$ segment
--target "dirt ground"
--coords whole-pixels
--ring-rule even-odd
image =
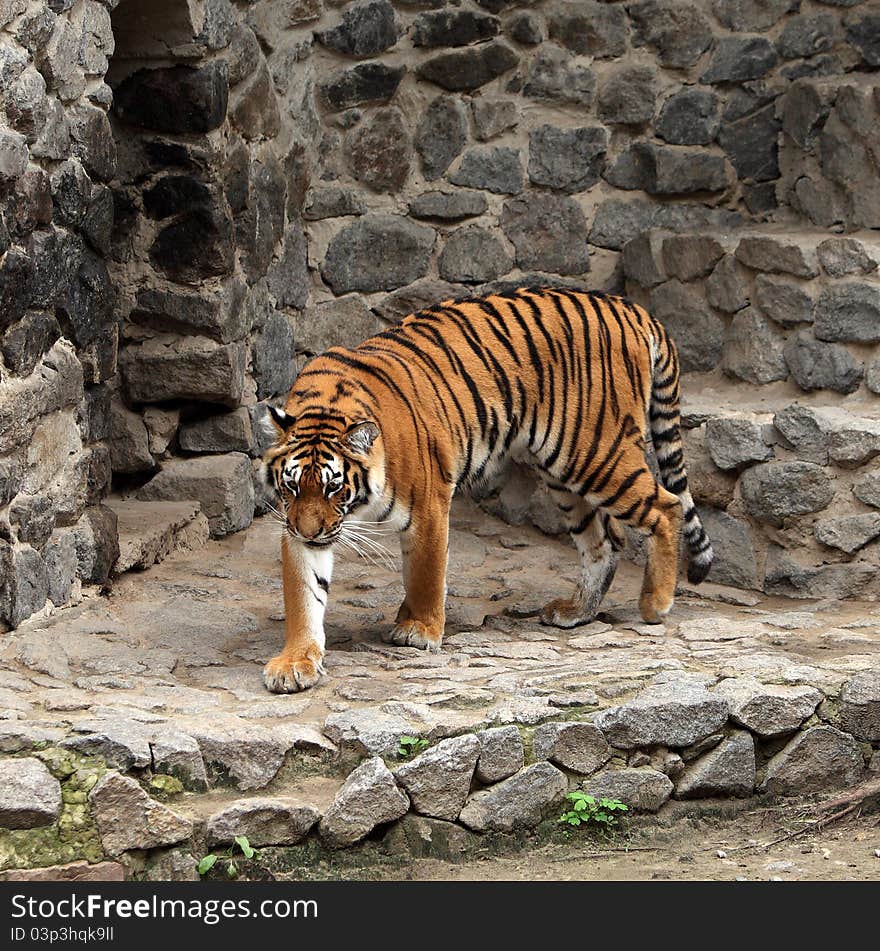
[[[799,806],[751,810],[733,818],[681,818],[659,826],[656,819],[647,819],[610,837],[574,830],[559,835],[558,840],[506,856],[488,856],[457,864],[431,859],[415,859],[404,873],[399,869],[369,876],[381,880],[450,881],[825,881],[880,881],[880,814],[864,815],[828,825],[823,829],[792,835],[809,826],[804,822],[806,810]]]

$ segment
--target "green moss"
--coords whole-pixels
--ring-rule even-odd
[[[88,793],[106,771],[106,765],[101,758],[55,747],[37,751],[28,751],[27,755],[39,758],[61,784],[62,808],[58,821],[51,825],[35,829],[7,830],[0,829],[0,869],[42,867],[82,860],[93,862],[101,861],[104,857],[99,835],[92,819],[88,803]]]
[[[180,780],[168,774],[156,774],[149,780],[149,793],[159,800],[167,800],[183,793],[184,787]]]

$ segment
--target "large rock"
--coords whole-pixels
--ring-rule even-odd
[[[879,263],[875,253],[869,252],[865,245],[854,238],[846,237],[832,237],[824,240],[817,247],[817,255],[824,271],[832,277],[838,278],[850,275],[865,275],[876,271]]]
[[[188,839],[193,830],[193,823],[152,799],[144,792],[135,780],[115,772],[109,772],[102,777],[89,794],[90,808],[105,851],[113,857],[130,850],[143,850],[172,845]]]
[[[756,462],[764,462],[771,458],[773,451],[764,438],[764,426],[745,417],[713,417],[706,422],[706,443],[710,456],[718,467],[725,470],[734,469]]]
[[[588,270],[587,227],[583,213],[573,199],[563,196],[548,194],[531,193],[505,202],[500,223],[505,234],[515,247],[517,264],[523,271],[536,270],[565,275],[580,274]]]
[[[529,137],[529,156],[528,171],[530,180],[535,184],[557,189],[570,194],[586,190],[598,182],[605,162],[605,156],[609,142],[608,130],[600,126],[565,129],[550,125],[542,125],[533,130]]]
[[[818,409],[795,403],[786,407],[774,416],[774,425],[795,450],[800,458],[823,465],[832,462],[844,468],[856,468],[866,463],[880,453],[880,423],[872,418],[855,416],[842,408],[828,407]]]
[[[736,258],[742,263],[753,270],[771,273],[784,273],[803,278],[811,278],[817,276],[819,272],[815,249],[811,247],[802,247],[794,241],[788,241],[784,238],[765,235],[745,235],[740,241],[736,250]]]
[[[362,763],[346,779],[320,823],[320,834],[326,844],[334,848],[347,847],[361,840],[377,826],[399,819],[407,812],[410,804],[408,797],[397,787],[393,776],[380,757],[376,756]]]
[[[477,832],[495,831],[508,833],[537,826],[550,810],[561,804],[568,790],[567,778],[560,770],[545,761],[527,767],[510,777],[487,789],[476,792],[469,798],[459,817],[461,823]]]
[[[632,768],[602,771],[581,782],[580,787],[585,793],[599,799],[603,798],[616,799],[628,806],[632,810],[647,812],[657,812],[671,796],[674,787],[672,782],[667,775],[654,769]]]
[[[62,795],[59,783],[40,760],[28,757],[14,759],[6,758],[0,760],[0,827],[8,829],[29,829],[54,823],[59,817],[62,806]]]
[[[334,345],[353,346],[382,331],[386,326],[371,310],[360,295],[353,294],[316,305],[298,319],[295,328],[297,348],[301,353],[320,354]]]
[[[707,152],[672,145],[663,146],[648,142],[637,142],[632,149],[636,178],[630,187],[639,187],[653,195],[682,195],[695,193],[724,191],[731,183],[731,174],[723,157]]]
[[[747,731],[736,731],[724,739],[710,751],[689,765],[676,782],[676,797],[687,799],[721,796],[747,797],[754,791],[756,779],[755,748],[752,736]]]
[[[350,133],[346,140],[346,150],[350,167],[355,178],[371,189],[378,192],[396,192],[403,186],[409,174],[412,158],[412,145],[408,129],[400,110],[395,107],[389,107],[375,112]]]
[[[132,403],[160,402],[183,399],[225,404],[234,406],[239,404],[243,393],[246,358],[244,345],[240,343],[221,344],[204,337],[172,337],[163,335],[126,348],[122,351],[119,361],[128,400]]]
[[[685,679],[674,678],[664,682],[652,684],[633,699],[601,713],[595,722],[613,746],[625,749],[647,746],[662,745],[678,748],[687,747],[718,731],[727,720],[728,706],[726,700],[710,693],[704,684]]]
[[[521,193],[523,186],[523,174],[519,151],[508,147],[496,146],[475,146],[464,154],[458,167],[448,178],[452,183],[463,187],[484,189],[495,194],[515,195]]]
[[[880,742],[880,671],[875,669],[861,672],[845,682],[841,689],[839,701],[839,715],[841,728],[854,736],[857,740],[873,743]]]
[[[417,70],[422,78],[451,91],[473,91],[497,78],[512,69],[519,61],[519,56],[510,46],[498,39],[489,43],[472,48],[455,50],[439,54],[422,63]]]
[[[726,313],[737,313],[749,304],[749,290],[741,269],[734,257],[727,254],[716,266],[706,282],[707,301],[714,307]]]
[[[818,298],[815,309],[814,334],[818,339],[833,342],[874,343],[880,341],[880,285],[861,283],[841,283],[828,286]]]
[[[651,45],[657,52],[661,66],[679,69],[694,65],[713,40],[712,26],[708,18],[696,4],[674,0],[641,0],[627,8],[634,25],[634,45]]]
[[[731,719],[760,737],[766,739],[792,732],[797,729],[812,715],[823,698],[821,692],[812,687],[769,684],[764,684],[751,677],[723,679],[713,690],[729,702]]]
[[[398,34],[394,10],[389,0],[366,0],[366,2],[353,3],[343,11],[341,22],[336,27],[315,33],[316,39],[323,45],[338,52],[358,58],[376,55],[392,47],[397,41]]]
[[[149,472],[156,466],[149,449],[147,430],[142,416],[129,410],[120,403],[111,403],[109,448],[114,472],[124,473]]]
[[[350,190],[335,186],[311,188],[306,195],[302,213],[304,219],[311,221],[337,217],[363,215],[366,211],[366,206],[361,196]]]
[[[316,808],[290,799],[253,797],[246,799],[236,800],[209,817],[206,826],[207,843],[212,846],[231,844],[237,836],[245,836],[253,847],[294,845],[303,840],[320,819],[320,814]]]
[[[409,211],[411,216],[421,219],[434,219],[444,221],[455,221],[465,218],[479,216],[488,209],[487,197],[480,191],[457,190],[453,192],[435,191],[423,192],[410,202]]]
[[[757,568],[757,557],[751,533],[745,522],[717,509],[700,506],[699,512],[704,528],[712,543],[715,555],[710,574],[712,582],[748,589],[756,589],[760,586]],[[701,486],[694,478],[688,454],[688,476],[695,498],[699,495]]]
[[[800,388],[807,391],[827,389],[846,394],[856,392],[864,377],[864,368],[845,347],[838,344],[817,341],[811,335],[802,332],[789,337],[783,349],[784,357],[793,378]]]
[[[138,491],[137,498],[144,501],[155,500],[196,500],[200,502],[202,511],[208,519],[212,537],[220,537],[247,527],[253,519],[254,499],[250,460],[242,453],[234,452],[223,455],[215,455],[186,459],[175,459],[165,462],[159,473]]]
[[[784,795],[802,795],[856,785],[864,773],[864,763],[860,749],[853,737],[830,726],[816,726],[796,735],[793,740],[768,762],[762,788],[771,794]]]
[[[282,732],[269,729],[252,722],[234,718],[210,717],[187,729],[198,745],[209,776],[231,784],[241,790],[261,789],[270,783],[284,762],[285,754],[296,745],[295,740]]]
[[[389,755],[396,751],[401,735],[418,735],[418,731],[410,721],[397,713],[379,709],[363,708],[332,713],[326,718],[323,729],[326,736],[337,745],[345,754],[352,753],[359,755]]]
[[[421,814],[440,819],[456,820],[468,796],[474,771],[481,749],[480,742],[474,734],[444,739],[409,762],[394,770],[394,777],[409,796],[413,809]]]
[[[421,14],[414,21],[411,34],[413,45],[417,47],[459,47],[492,39],[499,33],[500,25],[496,17],[467,10],[443,10]]]
[[[755,284],[757,304],[763,314],[784,327],[789,327],[812,322],[814,315],[814,302],[809,293],[798,284],[788,279],[772,277],[764,274],[758,274]]]
[[[523,95],[533,99],[574,104],[586,110],[592,105],[596,91],[596,79],[593,71],[575,58],[572,54],[551,44],[545,44],[535,55],[529,68],[523,88]]]
[[[668,276],[684,282],[692,281],[710,274],[718,262],[726,255],[723,246],[714,238],[704,235],[665,235],[662,242],[662,257],[665,271]]]
[[[181,65],[156,69],[142,69],[132,74],[115,88],[113,98],[114,112],[128,124],[154,131],[172,133],[204,133],[220,127],[226,117],[228,98],[228,66],[224,60],[216,60],[199,68]]]
[[[181,448],[188,452],[249,452],[253,445],[254,440],[250,415],[244,406],[236,410],[191,421],[182,425],[179,430],[179,443]]]
[[[241,339],[248,331],[247,309],[244,305],[246,295],[244,285],[236,281],[225,282],[218,293],[204,287],[195,292],[181,287],[144,287],[138,290],[135,305],[128,318],[132,323],[164,332],[179,332],[210,337],[224,343]]]
[[[579,0],[579,2],[564,2],[555,4],[549,11],[548,24],[550,38],[575,53],[599,58],[617,58],[625,53],[628,27],[624,10],[591,0]]]
[[[439,273],[444,280],[468,283],[481,283],[497,279],[509,271],[514,263],[506,248],[495,234],[487,229],[472,226],[459,229],[452,233],[447,240],[438,262]]]
[[[655,126],[656,134],[668,143],[678,145],[709,145],[719,130],[718,98],[713,91],[684,87],[664,102]]]
[[[335,112],[363,105],[388,102],[393,98],[405,72],[405,66],[393,67],[377,62],[368,62],[336,73],[326,82],[320,86],[320,95],[326,106]]]
[[[259,333],[252,338],[251,354],[252,371],[257,387],[257,398],[262,399],[287,393],[296,377],[295,350],[295,341],[292,328],[286,315],[280,311],[272,311]]]
[[[598,100],[598,115],[604,121],[612,124],[625,125],[639,125],[649,122],[653,118],[657,91],[657,75],[651,67],[643,66],[622,66],[613,71],[599,89]]]
[[[484,784],[496,783],[511,776],[524,767],[524,753],[522,737],[518,728],[513,725],[480,731],[476,735],[481,747],[475,773],[477,779]]]
[[[661,321],[676,343],[683,371],[705,371],[713,369],[720,362],[724,343],[724,325],[721,319],[711,311],[697,290],[676,280],[672,280],[657,286],[650,294],[650,309],[652,314]]]
[[[433,181],[440,177],[459,154],[467,140],[468,123],[466,107],[459,99],[448,96],[438,96],[427,107],[419,123],[415,138],[415,146],[421,157],[422,170],[427,181]]]
[[[611,757],[611,749],[602,732],[594,724],[586,723],[569,722],[540,724],[536,729],[534,736],[534,758],[541,760],[545,759],[574,772],[584,775],[592,774],[602,767]]]
[[[781,527],[785,519],[797,515],[802,515],[823,510],[830,504],[834,496],[834,487],[827,473],[822,467],[810,462],[772,462],[755,466],[744,473],[740,481],[740,491],[747,512],[754,517],[777,527]]]
[[[778,62],[778,56],[772,43],[764,37],[756,36],[731,36],[720,38],[717,42],[708,66],[701,76],[700,81],[707,84],[738,83],[759,79],[768,73]]]
[[[874,565],[858,562],[822,565],[817,567],[801,564],[778,546],[771,546],[767,558],[764,585],[764,591],[769,594],[808,599],[812,600],[826,598],[839,600],[877,594],[878,568]]]
[[[880,536],[880,513],[861,513],[859,514],[821,520],[814,525],[814,533],[817,541],[826,546],[842,551],[847,554],[853,554]]]
[[[755,308],[749,306],[735,314],[727,331],[722,358],[722,365],[725,373],[750,383],[765,384],[786,379],[789,374],[789,367],[785,355],[785,340],[778,330]]]
[[[337,295],[356,290],[368,292],[394,289],[410,283],[425,275],[436,236],[433,229],[414,223],[403,217],[383,214],[366,215],[338,232],[330,242],[322,267],[322,275]]]

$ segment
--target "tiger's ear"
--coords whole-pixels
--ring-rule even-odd
[[[357,454],[366,455],[372,447],[373,443],[379,434],[379,429],[373,422],[364,421],[355,424],[349,428],[342,438],[343,444]]]
[[[267,407],[272,421],[280,433],[284,433],[294,425],[295,418],[287,414],[283,409],[267,404]]]

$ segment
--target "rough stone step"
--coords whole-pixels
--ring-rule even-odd
[[[163,560],[174,551],[200,549],[209,539],[208,522],[198,501],[139,501],[132,499],[111,498],[107,504],[117,515],[120,553],[114,567],[114,573],[118,575],[131,570],[143,570]]]

